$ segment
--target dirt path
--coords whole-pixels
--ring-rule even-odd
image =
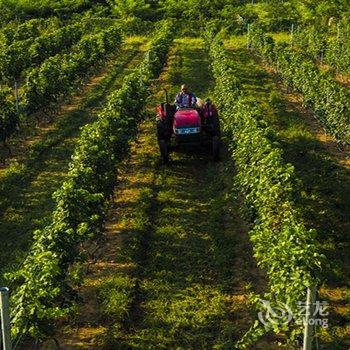
[[[301,96],[290,92],[276,77],[272,69],[264,64],[248,53],[240,39],[234,38],[226,42],[227,47],[231,49],[232,60],[236,68],[246,94],[257,98],[266,120],[278,131],[278,140],[284,150],[285,159],[294,165],[297,175],[303,181],[301,197],[296,199],[298,205],[305,218],[307,225],[317,229],[320,249],[325,254],[327,263],[324,267],[323,282],[319,290],[319,300],[324,300],[330,303],[329,328],[321,330],[318,335],[320,348],[332,350],[345,349],[350,348],[350,330],[349,326],[350,318],[350,255],[350,241],[349,237],[350,227],[349,217],[350,207],[350,173],[349,150],[341,150],[333,139],[325,133],[321,125],[313,116],[310,110],[303,108]]]
[[[246,285],[254,289],[261,289],[263,284],[252,257],[251,246],[247,237],[247,228],[238,213],[237,200],[232,194],[234,169],[226,150],[220,163],[212,163],[206,154],[173,154],[170,166],[166,167],[160,164],[154,124],[154,106],[163,99],[161,87],[168,87],[172,96],[177,91],[179,82],[185,81],[201,98],[209,95],[212,82],[208,69],[208,64],[202,40],[186,38],[175,42],[166,68],[157,83],[154,94],[157,98],[150,106],[150,118],[141,123],[138,139],[132,145],[131,154],[118,175],[119,180],[106,228],[105,239],[96,243],[97,250],[92,254],[80,293],[82,301],[75,320],[63,324],[59,337],[63,349],[201,349],[229,347],[249,326],[252,320],[246,304]],[[256,348],[266,350],[266,344]]]
[[[40,135],[31,140],[32,147],[20,157],[21,162],[13,164],[0,178],[0,197],[1,225],[0,229],[2,242],[1,247],[0,272],[8,272],[12,267],[16,268],[23,259],[31,242],[32,231],[36,228],[43,227],[48,221],[53,208],[52,194],[61,184],[64,180],[79,131],[80,127],[92,121],[96,116],[100,107],[103,103],[109,90],[120,85],[124,76],[139,63],[143,56],[145,48],[145,40],[140,38],[136,40],[131,40],[125,45],[119,58],[110,66],[110,70],[102,75],[94,78],[86,89],[84,95],[78,96],[68,105],[64,107],[58,121]]]

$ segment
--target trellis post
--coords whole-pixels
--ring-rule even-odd
[[[250,47],[250,25],[248,22],[247,27],[247,49],[251,48]]]
[[[291,45],[293,45],[294,33],[294,23],[292,23],[291,26],[290,37]]]
[[[2,346],[3,350],[12,350],[11,339],[10,317],[9,308],[9,290],[7,287],[3,287],[1,288],[0,289],[0,306],[1,328],[1,333],[2,337],[1,338]]]
[[[304,323],[304,335],[303,350],[312,350],[313,332],[314,324],[313,320],[314,316],[314,307],[316,299],[316,288],[317,287],[313,286],[309,288],[308,288],[307,292],[306,309],[306,313]]]

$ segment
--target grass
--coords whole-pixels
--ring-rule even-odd
[[[98,113],[98,109],[103,103],[109,90],[121,84],[123,76],[128,73],[131,68],[135,67],[142,57],[144,40],[134,38],[127,43],[119,56],[111,66],[109,72],[102,77],[84,95],[79,103],[70,105],[66,112],[51,126],[49,131],[33,138],[32,142],[18,160],[10,165],[7,169],[2,171],[0,178],[0,184],[1,236],[2,244],[0,249],[1,255],[0,261],[1,273],[7,272],[12,269],[16,269],[24,258],[31,243],[31,236],[34,229],[42,227],[48,223],[53,207],[52,193],[61,185],[65,178],[70,160],[74,149],[75,141],[79,134],[80,127],[92,121]]]
[[[275,32],[273,33],[269,33],[269,35],[271,35],[276,42],[290,42],[291,38],[291,33],[289,32],[281,32],[275,33]]]
[[[329,301],[331,308],[331,312],[329,321],[330,327],[319,332],[319,339],[322,349],[344,349],[350,347],[350,300],[349,269],[350,261],[349,257],[350,241],[348,233],[350,229],[348,214],[350,210],[350,171],[348,163],[344,159],[344,154],[338,151],[330,137],[326,137],[322,129],[314,120],[310,112],[302,108],[301,102],[296,95],[289,92],[282,84],[277,81],[275,76],[248,53],[241,43],[241,39],[232,38],[226,42],[227,47],[231,49],[232,58],[238,71],[238,75],[243,84],[245,93],[257,99],[260,106],[263,110],[266,121],[276,129],[277,140],[283,148],[285,160],[293,164],[297,175],[302,181],[302,192],[300,197],[296,198],[297,204],[304,215],[306,224],[310,227],[316,228],[318,232],[318,244],[327,261],[323,271],[323,282],[319,290],[319,299]]]

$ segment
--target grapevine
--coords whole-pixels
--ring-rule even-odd
[[[34,233],[34,243],[23,266],[12,278],[20,285],[12,296],[13,306],[13,335],[28,334],[39,339],[52,334],[54,321],[70,312],[72,305],[71,295],[72,289],[69,282],[69,266],[79,259],[79,243],[89,239],[101,231],[105,215],[105,201],[112,193],[115,183],[116,167],[128,148],[128,141],[135,134],[137,123],[141,118],[147,91],[147,84],[159,71],[160,63],[164,64],[165,55],[172,41],[171,25],[165,24],[153,40],[147,56],[142,64],[142,68],[126,77],[121,88],[110,95],[106,106],[101,112],[97,121],[90,125],[84,127],[75,150],[67,179],[59,190],[54,195],[56,206],[52,216],[52,224]],[[147,58],[154,57],[152,61]]]
[[[282,303],[289,305],[293,310],[297,310],[297,302],[304,299],[306,288],[316,283],[317,272],[321,263],[322,259],[315,245],[315,231],[306,229],[302,219],[296,209],[294,203],[294,198],[299,190],[298,182],[292,165],[284,163],[282,151],[278,144],[271,140],[274,131],[263,122],[262,113],[253,101],[245,99],[238,88],[238,81],[235,77],[234,69],[228,60],[222,44],[219,39],[215,37],[210,46],[210,55],[212,62],[212,69],[216,83],[215,92],[225,129],[228,135],[233,157],[237,168],[236,183],[245,200],[245,204],[251,214],[252,227],[250,233],[250,238],[253,244],[254,254],[259,266],[267,271],[268,279],[268,290],[263,297],[275,305]],[[286,331],[291,339],[301,331],[300,327],[291,324],[280,326],[264,326],[257,321],[237,345],[237,348],[246,349],[265,333],[272,330],[276,332]]]
[[[350,145],[350,96],[347,89],[334,81],[330,74],[320,72],[315,63],[305,58],[302,53],[296,51],[284,44],[275,44],[274,40],[257,27],[251,33],[251,47],[255,50],[267,60],[274,65],[278,72],[287,84],[303,95],[304,103],[312,108],[315,113],[315,115],[331,134],[340,142],[346,145]]]

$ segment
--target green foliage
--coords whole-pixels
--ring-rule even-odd
[[[17,18],[26,19],[34,17],[46,17],[54,15],[65,15],[86,10],[92,7],[95,1],[85,0],[38,0],[34,1],[28,0],[0,0],[0,23],[5,23],[12,19]]]
[[[330,17],[338,17],[338,18],[347,13],[349,13],[349,5],[347,0],[331,0],[333,1],[323,0],[319,1],[313,0],[314,1],[306,0],[300,1],[294,0],[295,3],[299,10],[300,15],[305,23],[316,23],[320,25],[326,24]]]
[[[5,88],[0,88],[0,142],[5,142],[8,137],[15,132],[19,122],[19,117],[17,112],[15,106],[13,99],[12,90]]]
[[[253,28],[251,34],[251,47],[261,54],[263,57],[273,63],[280,74],[287,84],[302,94],[304,99],[304,103],[310,106],[313,110],[316,116],[332,135],[343,144],[350,145],[350,95],[347,89],[336,83],[331,75],[320,72],[317,66],[311,61],[306,59],[304,55],[283,44],[276,45],[272,38],[257,28]]]
[[[117,20],[120,25],[122,31],[126,36],[139,35],[147,35],[152,33],[157,25],[157,23],[155,22],[142,20],[141,18],[133,16],[133,17],[122,18]]]
[[[192,26],[196,26],[198,20],[194,22],[193,18],[203,19],[206,22],[212,19],[219,21],[221,25],[231,32],[240,33],[246,30],[247,23],[259,23],[265,30],[272,31],[290,30],[291,25],[310,24],[325,25],[331,17],[339,18],[349,13],[349,8],[347,0],[319,1],[304,0],[306,1],[292,0],[285,1],[277,0],[253,1],[248,0],[240,1],[199,1],[197,0],[185,1],[168,0],[160,2],[167,16],[176,17],[181,13],[182,19],[187,22],[192,20]]]
[[[329,38],[328,45],[325,55],[325,59],[326,63],[339,72],[344,73],[350,76],[350,25],[348,20],[349,19],[345,18],[338,23],[337,31],[337,35]]]
[[[87,240],[100,232],[104,222],[105,212],[105,201],[112,193],[116,179],[116,167],[128,149],[128,141],[136,132],[137,123],[140,119],[147,94],[147,83],[160,69],[159,64],[165,61],[165,53],[168,49],[172,39],[171,26],[164,24],[152,42],[150,49],[140,70],[126,77],[121,88],[110,95],[106,107],[101,111],[97,121],[83,128],[73,156],[67,180],[54,195],[56,206],[52,216],[52,223],[43,229],[35,232],[33,245],[21,269],[11,276],[19,286],[12,296],[13,310],[13,335],[29,334],[33,337],[41,339],[53,332],[54,321],[66,314],[72,309],[72,298],[74,294],[69,283],[69,266],[80,259],[79,252],[79,243]]]
[[[350,75],[350,26],[347,19],[345,18],[337,23],[333,22],[331,26],[306,26],[296,34],[293,42],[296,47],[313,59],[328,64],[333,71]]]
[[[43,26],[42,20],[35,24],[20,25],[15,31],[6,29],[2,32],[5,38],[3,50],[0,55],[0,60],[1,80],[11,84],[15,81],[25,78],[25,70],[30,68],[32,69],[40,64],[48,58],[57,54],[75,50],[80,48],[73,46],[85,35],[91,35],[99,31],[104,31],[112,25],[102,18],[88,16],[80,18],[72,23],[58,27],[56,21],[52,21],[52,26],[46,26],[46,30],[39,35],[39,28]],[[22,34],[22,27],[33,29],[25,35]],[[31,20],[24,23],[35,21]]]
[[[18,41],[35,38],[47,31],[51,30],[52,31],[59,28],[62,24],[58,17],[52,17],[48,19],[31,19],[26,21],[22,23],[15,21],[9,23],[5,26],[1,28],[1,32],[6,38],[7,42],[11,42]]]
[[[317,28],[314,26],[308,26],[303,30],[298,30],[296,34],[294,35],[293,40],[293,45],[301,51],[305,53],[309,54],[312,59],[320,59],[321,55],[325,52],[327,45],[327,35],[324,28],[325,27]]]
[[[119,26],[113,26],[92,36],[84,36],[72,49],[72,54],[58,54],[47,59],[43,63],[40,67],[34,68],[29,72],[26,83],[24,87],[24,108],[27,114],[31,114],[38,111],[43,108],[47,109],[58,101],[60,97],[65,95],[77,87],[81,81],[85,78],[88,72],[107,58],[108,54],[115,52],[121,43],[121,36]]]
[[[229,1],[218,0],[212,1],[188,0],[165,0],[159,1],[159,5],[166,18],[169,17],[178,19],[179,26],[182,29],[183,35],[193,36],[200,32],[204,24],[205,24],[209,21],[215,21],[226,28],[231,31],[243,31],[247,22],[247,18],[242,18],[242,13],[246,9],[242,6],[242,1]]]
[[[54,31],[43,34],[36,38],[31,37],[25,40],[13,41],[2,55],[3,59],[0,61],[0,65],[3,77],[3,80],[11,82],[19,80],[24,69],[38,65],[47,58],[67,49],[73,44],[77,42],[81,37],[83,33],[83,27],[80,22],[71,25],[65,26]]]
[[[121,45],[121,36],[119,25],[111,26],[100,18],[92,18],[88,16],[72,24],[54,29],[62,23],[56,20],[34,20],[28,21],[14,29],[7,26],[2,32],[4,48],[0,55],[1,80],[11,82],[20,79],[25,69],[31,67],[26,82],[21,90],[20,101],[21,106],[27,115],[43,109],[47,110],[58,101],[61,97],[66,95],[78,87],[92,69],[106,59],[110,53],[114,52]],[[19,121],[17,114],[11,122],[9,116],[14,114],[7,109],[3,109],[2,138],[5,139],[13,134]],[[95,34],[82,36],[101,27],[106,27],[106,23],[108,28]],[[72,50],[70,54],[63,53],[68,49]],[[42,30],[42,34],[35,38]],[[7,46],[7,42],[12,43]],[[43,62],[40,66],[35,67]]]
[[[0,34],[1,51],[0,52],[0,73],[1,71],[0,81],[4,82],[8,80],[12,83],[15,79],[11,74],[10,71],[17,72],[21,70],[23,65],[27,63],[28,49],[39,36],[59,29],[62,24],[57,18],[52,18],[48,20],[38,19],[29,20],[21,24],[14,22],[9,23],[9,24],[1,29]]]
[[[335,17],[339,18],[349,13],[349,5],[347,0],[334,0],[330,1],[326,0],[290,0],[286,1],[274,0],[266,0],[264,1],[260,1],[254,5],[249,5],[252,11],[256,12],[261,20],[260,24],[264,25],[266,30],[273,30],[286,28],[292,24],[309,24],[326,25],[330,17]]]
[[[295,7],[294,1],[287,1],[272,0],[268,1],[263,1],[256,4],[247,5],[245,11],[246,15],[250,13],[255,15],[257,20],[261,26],[265,28],[270,31],[274,31],[289,30],[292,24],[293,23],[297,23],[299,19],[299,14]]]
[[[292,310],[297,311],[297,302],[305,298],[306,287],[316,283],[317,271],[323,259],[318,252],[314,241],[315,237],[315,231],[306,229],[300,214],[295,208],[294,199],[299,190],[299,183],[296,177],[293,166],[284,162],[281,148],[273,139],[274,132],[263,120],[260,110],[255,102],[245,98],[240,94],[234,69],[228,60],[222,44],[217,37],[212,40],[210,47],[210,55],[212,60],[213,74],[216,82],[215,93],[224,129],[228,136],[231,144],[233,158],[237,168],[236,182],[245,200],[245,205],[249,208],[252,225],[250,236],[254,250],[254,255],[260,267],[264,268],[268,276],[268,290],[264,296],[274,305],[281,303],[289,305]],[[252,344],[267,331],[272,331],[278,332],[287,330],[290,336],[301,329],[299,327],[289,323],[286,330],[281,326],[265,328],[257,322],[238,344],[239,348],[245,349]]]
[[[242,24],[245,25],[254,21],[258,21],[265,29],[274,31],[290,29],[291,24],[326,24],[330,17],[335,17],[339,18],[349,13],[349,8],[347,0],[318,1],[314,0],[304,0],[306,1],[292,0],[285,1],[277,0],[254,1],[248,0],[236,0],[232,1],[222,0],[207,0],[203,1],[197,0],[160,0],[156,1],[146,0],[125,0],[121,1],[111,0],[109,2],[114,14],[121,18],[133,17],[135,16],[144,20],[152,20],[157,19],[161,15],[166,18],[175,18],[179,20],[183,26],[184,31],[189,25],[192,29],[199,29],[202,23],[214,19],[220,21],[222,25],[232,31],[237,31],[242,30]]]
[[[110,0],[110,4],[112,8],[112,12],[120,18],[124,18],[136,16],[144,19],[148,17],[150,13],[151,7],[150,2],[146,0]]]

